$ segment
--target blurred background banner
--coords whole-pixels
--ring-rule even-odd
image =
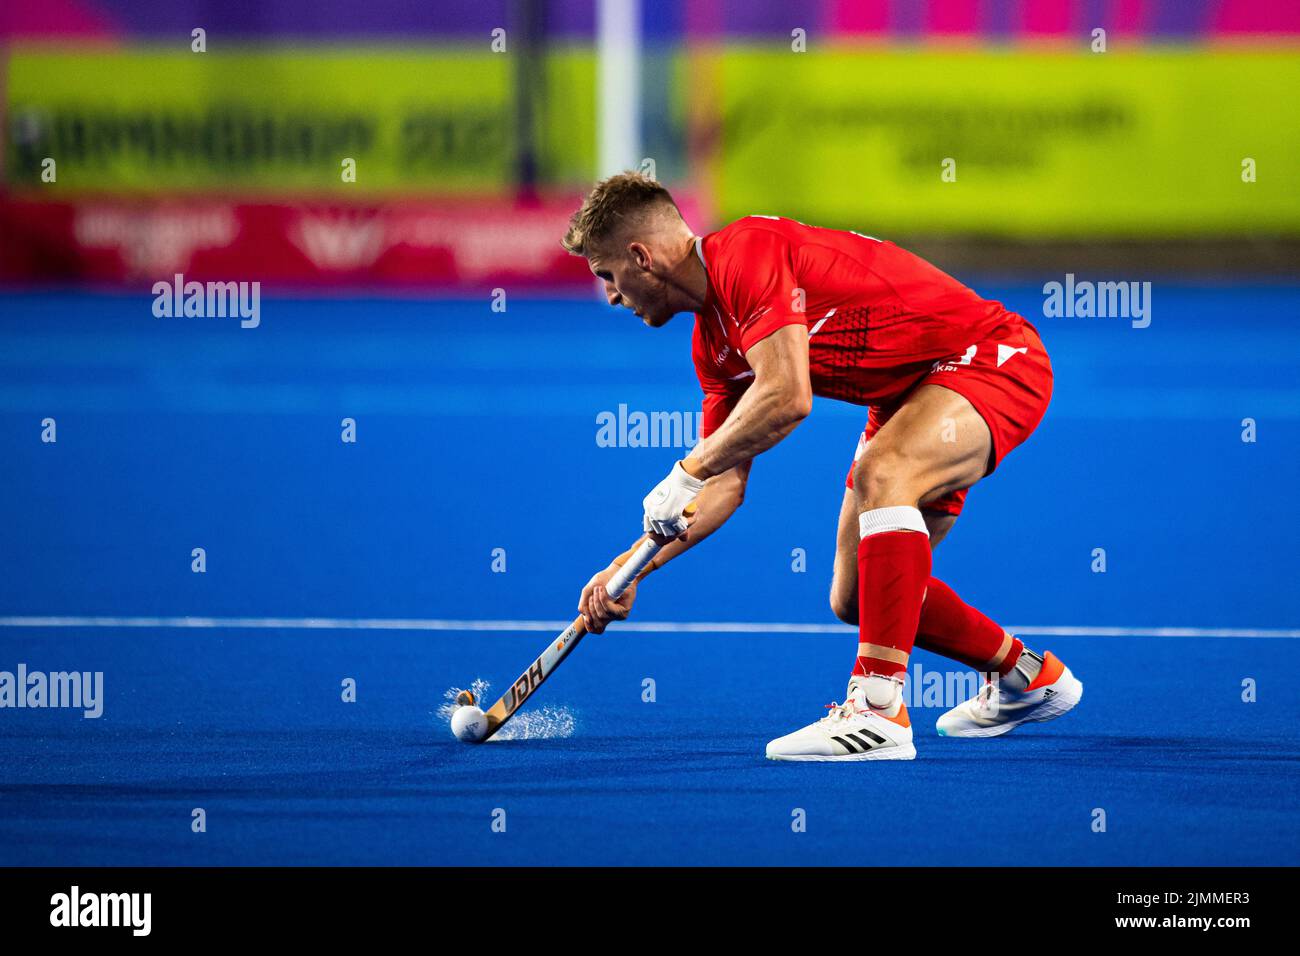
[[[293,191],[392,193],[398,191],[501,195],[513,190],[517,171],[512,162],[524,144],[516,123],[511,56],[491,54],[484,42],[481,50],[444,47],[354,50],[260,47],[201,55],[152,45],[72,51],[22,48],[10,55],[7,86],[10,115],[9,181],[13,187],[40,186],[40,163],[45,156],[66,156],[67,171],[49,191],[62,194],[102,189],[130,193],[231,190],[273,195]],[[573,107],[544,112],[536,137],[539,171],[549,182],[589,179],[594,159],[594,100],[591,50],[555,52],[546,59],[542,81],[552,97]],[[342,158],[356,161],[356,187],[341,180]]]
[[[749,0],[626,4],[571,0],[221,3],[149,0],[58,0],[7,6],[0,15],[3,85],[0,281],[131,283],[180,270],[200,279],[228,274],[292,284],[401,285],[457,290],[512,284],[578,286],[590,282],[584,267],[557,248],[567,216],[593,178],[620,168],[646,168],[672,188],[701,232],[756,211],[897,238],[956,265],[994,249],[1005,268],[1080,263],[1079,243],[1117,243],[1153,267],[1196,269],[1198,248],[1216,266],[1251,238],[1241,268],[1286,269],[1300,232],[1300,195],[1279,172],[1300,167],[1300,123],[1277,123],[1300,84],[1300,4],[1268,0]]]
[[[1300,161],[1300,123],[1280,126],[1271,118],[1287,114],[1300,82],[1300,57],[1272,51],[1224,52],[1208,58],[1187,50],[1143,49],[1109,53],[894,50],[848,51],[799,60],[795,69],[785,67],[789,53],[756,49],[727,52],[722,63],[723,137],[717,160],[722,214],[729,220],[756,211],[797,215],[819,224],[897,231],[945,231],[1037,237],[1300,231],[1300,195],[1285,176],[1260,176],[1255,183],[1242,183],[1243,159],[1276,173]],[[1240,143],[1251,143],[1251,157],[1240,156]]]

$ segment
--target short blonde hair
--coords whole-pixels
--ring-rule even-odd
[[[587,255],[593,245],[609,238],[622,226],[645,212],[671,209],[680,219],[680,213],[668,190],[656,181],[640,173],[629,171],[610,176],[598,183],[587,196],[582,205],[571,217],[568,229],[560,244],[569,252],[581,256]]]

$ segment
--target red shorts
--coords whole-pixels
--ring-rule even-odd
[[[991,473],[1010,451],[1025,441],[1043,418],[1051,397],[1053,377],[1050,361],[1037,331],[1028,321],[1010,312],[1008,321],[993,331],[987,339],[954,356],[940,361],[902,396],[886,405],[869,407],[868,420],[854,457],[855,466],[870,440],[920,386],[935,383],[958,393],[968,400],[990,428],[993,456],[987,473]],[[922,510],[955,516],[961,512],[967,490],[962,488],[922,504]],[[852,489],[854,467],[850,467],[845,486]]]

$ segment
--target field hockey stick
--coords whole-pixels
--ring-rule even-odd
[[[527,669],[486,713],[487,732],[483,740],[491,738],[517,711],[522,705],[549,677],[588,632],[583,616],[579,616],[555,638]],[[611,599],[618,600],[632,581],[648,566],[664,545],[647,537],[604,586]]]

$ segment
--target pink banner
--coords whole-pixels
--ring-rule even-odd
[[[123,285],[169,278],[177,272],[197,281],[253,280],[306,285],[396,286],[480,289],[502,286],[589,286],[593,281],[584,261],[567,254],[558,243],[580,198],[575,196],[521,205],[490,201],[408,201],[372,205],[264,204],[202,199],[154,200],[100,199],[66,203],[0,199],[0,282],[82,281]]]

